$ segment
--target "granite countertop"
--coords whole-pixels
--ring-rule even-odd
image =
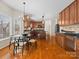
[[[65,35],[72,36],[74,38],[79,38],[79,33],[70,33],[66,32],[68,33],[64,32],[66,33],[60,33]]]

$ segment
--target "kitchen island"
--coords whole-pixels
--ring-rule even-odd
[[[33,37],[39,39],[46,39],[46,32],[43,30],[35,30],[31,31],[32,38]]]

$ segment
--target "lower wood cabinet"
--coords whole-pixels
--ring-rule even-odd
[[[56,37],[56,42],[58,45],[66,50],[72,51],[76,51],[76,47],[75,49],[76,46],[74,37],[69,36],[62,34],[61,35],[60,33],[56,35],[57,39]]]
[[[76,53],[77,59],[79,58],[79,40],[77,40],[76,43]]]
[[[61,35],[63,34],[56,34],[56,38],[57,36],[56,41],[56,42],[59,46],[64,48],[64,36]]]

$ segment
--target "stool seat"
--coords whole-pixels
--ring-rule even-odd
[[[32,39],[28,41],[32,43],[35,42],[37,41],[35,39]]]

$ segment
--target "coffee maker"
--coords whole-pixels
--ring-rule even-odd
[[[55,32],[58,33],[60,32],[60,28],[59,24],[56,24],[55,28]]]

